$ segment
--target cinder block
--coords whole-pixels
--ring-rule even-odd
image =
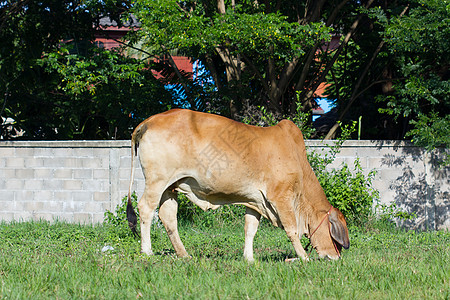
[[[80,158],[74,157],[68,157],[66,158],[62,158],[63,162],[61,167],[70,169],[81,168],[82,166],[81,161],[80,163]]]
[[[30,180],[25,180],[24,187],[25,190],[39,190],[43,189],[43,180],[42,180],[28,179]]]
[[[107,169],[93,169],[93,179],[108,179],[109,181],[109,170]]]
[[[107,201],[109,201],[109,192],[102,192],[98,191],[93,193],[93,200],[96,201],[102,202]]]
[[[56,201],[60,201],[65,202],[72,201],[72,192],[70,191],[64,190],[62,191],[54,191],[54,198]]]
[[[357,150],[354,148],[347,148],[343,147],[345,148],[341,148],[340,152],[338,154],[339,157],[356,157],[357,155]]]
[[[70,157],[74,156],[74,150],[71,148],[54,148],[53,151],[52,155],[55,157]]]
[[[138,191],[140,191],[142,193],[144,191],[145,187],[145,181],[143,180],[139,180],[141,181],[135,181],[135,189],[133,190]]]
[[[39,190],[41,191],[36,191],[35,190],[33,199],[37,201],[49,201],[53,200],[53,192],[49,190]]]
[[[33,212],[38,211],[42,211],[44,206],[44,203],[42,201],[38,201],[34,200],[33,201],[25,202],[25,210],[28,211]]]
[[[97,169],[101,168],[108,167],[108,164],[106,159],[100,158],[80,158],[78,161],[81,165],[78,167],[92,169]]]
[[[125,179],[127,180],[120,180],[119,183],[119,190],[125,191],[129,189],[128,188],[130,183],[130,179]]]
[[[377,157],[382,157],[380,153],[376,148],[370,147],[360,147],[356,149],[356,154],[357,156],[362,158]]]
[[[72,197],[73,201],[82,202],[89,203],[87,202],[92,202],[93,198],[93,193],[88,191],[75,191],[73,192],[72,193]]]
[[[121,168],[119,171],[119,178],[122,179],[128,179],[129,181],[131,173],[131,172],[130,168]],[[135,171],[135,175],[137,173],[136,171],[138,171],[139,170],[135,170]]]
[[[129,156],[124,156],[120,157],[120,168],[125,168],[130,169],[131,167],[131,157]],[[136,161],[140,161],[137,159],[135,159],[135,167],[136,165]]]
[[[82,184],[83,190],[92,191],[103,191],[107,190],[109,186],[109,182],[105,180],[86,180],[88,179],[84,180],[83,179]]]
[[[0,169],[0,178],[7,180],[15,179],[15,173],[16,169],[14,168],[4,168]]]
[[[43,190],[50,191],[57,191],[64,190],[64,184],[65,180],[57,179],[44,179],[43,182]]]
[[[9,191],[7,190],[0,193],[0,200],[8,202],[14,202],[14,201],[16,197],[16,191]]]
[[[6,161],[6,167],[11,168],[24,168],[25,166],[25,161],[23,157],[8,157]]]
[[[92,214],[88,213],[76,213],[75,212],[73,221],[74,223],[87,224],[91,224],[93,223],[93,219]]]
[[[84,210],[84,208],[85,202],[79,201],[69,201],[63,203],[63,212],[73,212],[71,213],[79,212],[83,212]]]
[[[34,196],[33,193],[33,191],[29,191],[25,190],[21,189],[23,190],[16,191],[15,194],[15,198],[16,204],[19,202],[26,201],[32,201]]]
[[[54,153],[53,152],[54,148],[51,148],[44,147],[40,148],[34,148],[34,157],[49,157],[53,158],[54,157]]]
[[[390,186],[389,182],[385,182],[379,179],[378,180],[374,180],[372,185],[373,187],[374,188],[380,192],[380,194],[387,192],[389,190],[389,186]]]
[[[104,201],[106,202],[101,202],[101,204],[102,210],[101,210],[103,213],[107,211],[107,210],[112,211],[114,211],[116,207],[115,205],[112,209],[111,207],[111,203],[108,201]]]
[[[73,179],[75,180],[65,180],[63,185],[65,190],[81,190],[82,188],[82,184],[81,180],[77,180]]]
[[[16,169],[16,178],[21,179],[31,179],[35,177],[34,170],[30,168],[26,169]]]
[[[57,201],[48,201],[44,203],[44,205],[43,210],[49,212],[55,213],[59,213],[63,211],[63,202]]]
[[[50,168],[62,168],[66,167],[66,161],[69,159],[58,157],[59,158],[51,157],[46,157],[41,159],[43,159],[43,167]]]
[[[95,224],[103,223],[104,219],[104,213],[93,213],[92,216],[92,223]]]
[[[93,156],[96,157],[108,158],[111,150],[111,148],[95,148],[93,152]]]
[[[73,178],[76,179],[92,179],[93,177],[93,170],[89,169],[74,169],[73,172]]]
[[[396,169],[394,170],[381,170],[379,171],[380,177],[381,180],[385,182],[390,184],[391,182],[396,181],[404,175],[404,172],[400,170]]]
[[[101,202],[87,202],[84,207],[84,212],[95,213],[104,212],[104,210]]]
[[[24,189],[25,183],[25,181],[24,180],[16,179],[10,179],[6,180],[5,186],[7,190],[20,190]]]
[[[41,178],[44,180],[51,181],[53,178],[53,169],[41,168],[37,168],[39,169],[34,169],[34,176],[37,178]]]
[[[28,168],[32,168],[43,167],[44,165],[44,160],[41,158],[35,157],[31,157],[29,158],[25,158],[25,167]]]
[[[389,189],[380,194],[380,203],[387,205],[391,205],[390,204],[395,202],[396,200],[397,192],[391,189]]]
[[[376,169],[378,170],[383,168],[383,158],[377,158],[369,157],[368,160],[368,168],[371,169]]]
[[[0,204],[0,211],[3,212],[13,212],[14,210],[15,205],[13,200],[14,195],[11,195],[13,193],[9,193],[11,194],[9,195],[7,195],[3,198],[1,199]],[[8,202],[8,198],[12,200],[10,200]]]
[[[15,152],[13,147],[10,148],[6,147],[0,147],[0,157],[13,157]]]
[[[74,148],[73,151],[73,156],[80,157],[93,157],[94,155],[94,149],[92,148]]]
[[[18,157],[33,157],[35,154],[35,148],[16,148],[15,151],[15,156]]]
[[[138,169],[135,173],[135,180],[144,180],[144,176],[142,170]]]
[[[65,179],[72,179],[73,177],[73,171],[72,169],[68,169],[64,168],[65,169],[58,169],[54,170],[53,175],[54,178]]]

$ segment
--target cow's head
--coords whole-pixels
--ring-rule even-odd
[[[322,222],[317,225],[316,232],[311,237],[311,243],[317,252],[320,258],[325,258],[336,259],[340,258],[341,248],[348,249],[350,245],[348,231],[345,219],[342,213],[336,208],[332,207],[326,215],[318,216],[320,218],[318,222]]]

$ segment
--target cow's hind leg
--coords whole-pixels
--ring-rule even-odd
[[[173,192],[167,191],[163,194],[161,201],[159,212],[159,217],[164,225],[170,240],[178,257],[189,257],[189,256],[179,236],[177,225],[177,213],[178,207],[177,198],[177,194]]]
[[[258,228],[261,215],[261,214],[256,211],[255,210],[248,207],[246,208],[245,221],[245,227],[244,225],[245,234],[244,257],[248,262],[252,262],[254,261],[253,252],[253,241]]]
[[[153,255],[151,244],[150,232],[152,223],[154,216],[155,211],[160,201],[161,197],[161,193],[157,192],[157,189],[146,185],[143,195],[139,201],[138,206],[140,219],[141,241],[141,252],[149,255]]]

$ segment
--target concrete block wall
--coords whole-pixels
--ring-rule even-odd
[[[377,171],[372,185],[380,192],[380,203],[388,205],[392,203],[396,204],[398,209],[410,213],[414,212],[419,217],[409,221],[396,220],[398,225],[413,229],[450,229],[450,166],[442,166],[440,163],[447,149],[439,149],[429,153],[422,148],[417,147],[410,143],[402,141],[347,141],[343,145],[333,164],[328,168],[339,168],[344,162],[353,169],[355,158],[359,158],[361,166],[366,175],[372,170]],[[320,153],[326,149],[321,141],[310,140],[306,141],[309,151],[315,151]]]
[[[50,142],[0,142],[0,220],[8,221],[17,220],[59,220],[78,223],[95,223],[102,222],[106,210],[113,210],[127,192],[130,174],[130,141],[86,141],[78,142],[52,141]],[[137,170],[136,179],[138,191],[143,189],[143,173]]]
[[[0,141],[0,221],[25,220],[60,220],[77,223],[102,223],[105,210],[113,210],[123,197],[127,194],[130,176],[131,159],[130,141]],[[355,158],[359,157],[361,165],[366,173],[375,168],[377,172],[373,185],[380,191],[381,202],[385,204],[395,203],[402,209],[408,212],[417,212],[418,218],[413,221],[398,223],[411,228],[450,229],[450,168],[439,166],[436,161],[445,149],[429,154],[422,149],[404,142],[384,141],[346,141],[330,168],[340,167],[343,162],[353,166]],[[135,180],[133,188],[140,197],[144,188],[144,179],[137,159],[135,165]],[[326,151],[321,141],[307,140],[308,151]]]

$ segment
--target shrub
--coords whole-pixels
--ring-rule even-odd
[[[182,223],[189,223],[197,226],[208,227],[233,223],[243,219],[245,211],[245,207],[238,205],[229,205],[223,206],[218,209],[205,212],[200,208],[189,200],[184,194],[178,193],[178,220]],[[121,231],[126,231],[128,236],[132,234],[128,227],[128,222],[126,216],[127,196],[124,196],[121,201],[116,207],[114,212],[106,210],[104,219],[105,223],[115,226]],[[132,203],[138,219],[138,227],[139,225],[139,211],[136,209],[138,200],[135,192],[133,192],[131,196]],[[157,209],[153,222],[162,225],[157,216],[158,211]]]
[[[372,214],[372,207],[373,203],[377,202],[379,197],[379,192],[372,187],[372,181],[376,173],[373,169],[366,177],[361,167],[358,157],[355,161],[353,172],[347,164],[343,164],[341,168],[332,170],[328,172],[318,174],[318,179],[324,190],[330,203],[341,211],[345,215],[347,222],[351,225],[359,226],[364,225]]]
[[[121,199],[121,201],[116,207],[114,213],[108,210],[104,214],[104,219],[105,223],[112,225],[118,229],[122,233],[128,235],[132,235],[132,231],[129,229],[126,214],[126,208],[128,203],[127,196],[126,196]],[[135,192],[133,192],[131,196],[131,200],[137,216],[138,220],[138,226],[139,228],[139,211],[136,209],[138,200]],[[138,227],[137,230],[139,232]]]

